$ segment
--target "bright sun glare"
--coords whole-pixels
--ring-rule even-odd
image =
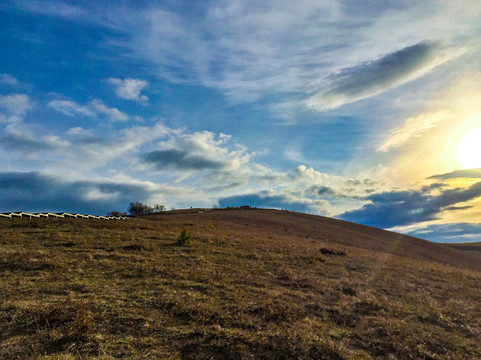
[[[462,138],[458,145],[456,155],[459,163],[463,169],[481,168],[481,127],[477,127],[472,130],[466,135]]]

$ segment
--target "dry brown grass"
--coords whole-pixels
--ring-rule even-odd
[[[481,258],[471,251],[466,252],[386,232],[328,219],[280,211],[236,210],[168,213],[129,221],[61,220],[1,220],[0,225],[0,359],[148,359],[481,359],[481,273],[478,266]],[[175,246],[180,233],[186,227],[194,236],[186,246]]]

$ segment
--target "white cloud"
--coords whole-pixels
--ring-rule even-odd
[[[128,115],[122,112],[116,108],[110,108],[105,105],[101,100],[95,99],[90,104],[91,107],[98,113],[103,114],[109,117],[110,120],[115,121],[126,121],[129,119]]]
[[[327,39],[323,25],[335,19],[339,7],[336,3],[328,1],[312,2],[302,5],[286,2],[266,2],[260,3],[249,1],[222,1],[207,10],[205,16],[190,19],[163,9],[150,9],[144,13],[143,24],[139,24],[140,31],[134,34],[131,45],[136,52],[149,59],[159,66],[159,75],[173,82],[199,82],[204,85],[221,89],[230,99],[236,101],[255,100],[261,98],[265,93],[280,92],[305,91],[304,84],[320,71],[313,66],[322,62],[322,55],[317,47],[313,50],[307,42]]]
[[[0,108],[4,108],[8,114],[20,116],[24,116],[26,112],[32,108],[32,103],[30,99],[27,95],[21,94],[14,94],[10,95],[6,95],[4,96],[0,95]]]
[[[125,24],[136,16],[135,12],[117,3],[101,2],[94,3],[98,7],[93,10],[90,6],[81,3],[77,4],[73,4],[67,3],[63,0],[15,0],[18,10],[46,16],[58,17],[69,21],[76,22],[100,25],[120,31],[125,29]]]
[[[105,138],[94,138],[74,143],[72,150],[69,156],[75,159],[75,163],[81,165],[82,168],[94,169],[102,167],[112,161],[117,159],[119,164],[131,164],[135,162],[135,158],[139,148],[144,145],[146,145],[157,139],[164,138],[173,131],[160,122],[151,127],[143,126],[132,127],[117,132],[110,137]],[[130,154],[126,158],[124,154]]]
[[[27,95],[21,94],[12,94],[10,95],[0,96],[0,109],[3,109],[4,111],[0,113],[0,123],[7,123],[9,124],[20,123],[27,112],[33,107],[33,103]]]
[[[288,172],[280,172],[255,161],[255,154],[233,141],[231,136],[204,131],[191,133],[183,129],[173,129],[159,122],[153,126],[136,126],[114,132],[107,137],[96,137],[90,131],[80,127],[70,128],[63,136],[32,134],[25,135],[24,131],[9,134],[0,138],[0,144],[5,150],[14,170],[27,158],[42,152],[41,161],[30,162],[27,170],[53,174],[62,173],[64,178],[74,182],[85,178],[96,179],[115,176],[125,177],[126,172],[139,181],[151,182],[154,187],[170,188],[161,198],[176,206],[212,206],[221,198],[231,198],[241,194],[261,194],[264,205],[287,207],[289,203],[297,209],[325,214],[337,214],[360,204],[355,198],[366,194],[369,188],[379,187],[372,182],[329,175],[303,165]],[[116,193],[98,187],[85,189],[85,194],[94,195],[95,199],[115,199]],[[191,189],[184,192],[171,192],[175,189]]]
[[[42,140],[47,144],[53,148],[62,148],[64,149],[70,146],[70,142],[59,137],[60,136],[52,135],[45,135]]]
[[[105,105],[102,100],[95,99],[86,105],[82,105],[70,100],[54,100],[49,102],[48,106],[61,113],[65,115],[73,117],[78,115],[83,116],[94,117],[100,114],[105,115],[112,121],[127,121],[130,117],[116,108],[111,108]]]
[[[141,91],[148,85],[148,82],[144,80],[129,78],[123,80],[116,78],[110,78],[106,81],[116,86],[115,92],[120,98],[142,102],[148,102],[148,97],[144,95],[141,95]]]
[[[25,134],[19,133],[14,129],[14,131],[10,131],[10,129],[6,129],[0,136],[0,147],[7,149],[12,152],[14,151],[22,153],[22,155],[28,155],[37,153],[41,151],[52,150],[54,145],[50,145],[47,141],[37,140],[28,133]]]
[[[326,85],[324,81],[331,74],[336,74],[347,68],[358,68],[370,61],[414,44],[439,40],[447,44],[455,44],[461,47],[479,34],[478,21],[481,11],[480,6],[470,6],[469,10],[448,1],[426,1],[421,3],[385,4],[346,4],[341,1],[262,1],[231,0],[216,2],[195,18],[189,18],[175,12],[153,7],[145,11],[142,23],[136,24],[131,40],[130,45],[136,53],[158,65],[159,75],[173,82],[194,82],[219,89],[232,100],[238,102],[255,100],[274,94],[284,95],[283,101],[296,104],[306,92],[311,93]],[[355,97],[364,98],[420,76],[444,61],[441,55],[420,67],[414,67],[403,75],[385,82],[383,87],[371,87]],[[336,103],[345,103],[343,99],[330,99],[331,107]]]
[[[48,103],[48,106],[65,115],[73,117],[77,115],[93,117],[95,114],[89,107],[85,105],[81,105],[73,101],[67,100],[53,100]]]
[[[88,129],[85,129],[81,127],[73,127],[75,128],[70,128],[66,133],[67,135],[76,136],[85,136],[89,137],[93,135],[92,131]]]
[[[19,7],[23,10],[35,13],[61,17],[66,18],[74,18],[88,15],[88,13],[83,9],[79,7],[72,5],[67,4],[61,1],[43,1],[34,0],[30,1],[18,1]]]
[[[379,151],[385,152],[392,148],[396,148],[401,146],[412,138],[418,137],[427,131],[437,126],[444,121],[453,119],[454,115],[448,110],[444,109],[434,113],[426,113],[407,119],[403,125],[393,130],[389,136],[377,149]]]
[[[326,89],[326,79],[332,74],[338,74],[344,69],[352,69],[413,44],[436,41],[461,47],[475,42],[480,35],[479,22],[481,7],[475,2],[464,1],[461,6],[456,2],[444,0],[428,0],[420,2],[385,2],[381,5],[373,2],[348,2],[337,0],[300,0],[295,2],[283,0],[268,0],[260,2],[251,0],[221,0],[200,6],[193,16],[173,10],[167,6],[151,5],[141,10],[124,6],[99,4],[99,11],[91,12],[86,6],[47,1],[22,2],[21,10],[64,18],[70,21],[93,23],[125,32],[125,41],[111,40],[116,45],[129,47],[135,55],[155,64],[160,77],[175,83],[186,82],[217,88],[234,102],[250,101],[277,95],[283,95],[274,101],[281,107],[285,104],[297,107],[307,93],[313,94]],[[402,76],[380,88],[370,88],[354,96],[349,96],[349,100],[371,96],[397,84],[408,81],[428,71],[425,66],[414,76]],[[138,101],[143,97],[138,91],[138,79],[131,83],[120,96]],[[332,108],[346,100],[337,98],[327,101]],[[120,90],[126,80],[114,79]]]
[[[230,148],[226,146],[230,138],[224,134],[217,136],[213,132],[204,131],[190,134],[187,133],[177,134],[167,141],[163,141],[158,144],[157,149],[145,155],[145,161],[150,164],[154,165],[158,170],[167,170],[176,169],[185,171],[194,170],[216,170],[229,171],[237,169],[248,162],[251,155],[247,154],[244,148],[240,147],[234,147]]]
[[[8,74],[0,74],[0,84],[14,86],[19,86],[21,83],[14,77]]]

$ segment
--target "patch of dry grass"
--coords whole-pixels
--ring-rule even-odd
[[[349,247],[344,239],[337,242],[326,225],[318,229],[308,224],[300,228],[302,218],[295,221],[296,214],[270,213],[260,213],[228,211],[165,215],[118,222],[63,220],[1,220],[0,225],[0,359],[144,359],[148,358],[195,359],[481,359],[481,273],[477,270],[439,263],[416,255],[409,256],[359,244],[354,237]],[[187,228],[194,236],[186,246],[174,246],[183,228]]]

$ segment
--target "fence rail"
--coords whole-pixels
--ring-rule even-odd
[[[31,219],[36,218],[51,218],[55,219],[60,218],[90,219],[107,220],[126,220],[132,218],[128,216],[103,216],[78,214],[78,213],[74,214],[68,213],[52,213],[48,212],[42,213],[17,212],[11,212],[9,213],[0,213],[0,218],[11,218],[9,219],[18,218],[27,218]]]

